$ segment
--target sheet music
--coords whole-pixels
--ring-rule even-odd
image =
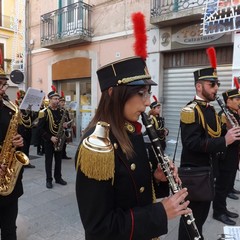
[[[40,90],[29,87],[19,108],[24,110],[28,110],[37,112],[39,111],[45,94],[44,93],[42,90]]]
[[[236,240],[240,240],[240,226],[225,226],[223,227],[224,233],[225,234],[230,237],[230,236],[233,238],[226,238],[229,239]]]

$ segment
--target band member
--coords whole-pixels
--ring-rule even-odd
[[[219,172],[216,178],[215,187],[215,197],[213,201],[213,218],[217,220],[222,222],[227,225],[236,225],[236,222],[229,218],[236,218],[239,216],[237,213],[231,212],[227,209],[227,203],[226,201],[228,193],[232,190],[232,184],[234,183],[236,170],[238,169],[239,159],[239,141],[235,141],[235,142],[229,145],[226,151],[221,153],[222,158],[220,159],[218,164],[219,168]],[[238,127],[240,118],[238,114],[238,111],[240,103],[240,94],[238,89],[232,89],[227,91],[222,94],[223,98],[232,120]],[[222,135],[225,135],[228,129],[234,127],[230,125],[230,124],[225,114],[224,114],[222,110],[219,114],[222,120]]]
[[[151,109],[148,114],[149,114],[150,117],[151,115],[152,123],[158,135],[161,145],[163,152],[166,148],[166,136],[168,135],[169,131],[166,127],[165,129],[165,123],[164,118],[160,116],[161,107],[161,103],[159,102],[155,96],[153,96],[153,97],[155,101],[150,104],[150,107]]]
[[[44,139],[45,157],[46,182],[46,188],[53,188],[52,180],[53,180],[52,173],[52,169],[53,155],[55,160],[54,174],[55,182],[62,185],[66,185],[67,183],[62,177],[61,169],[62,163],[62,151],[56,151],[56,146],[61,139],[58,133],[62,131],[61,123],[63,112],[58,106],[59,100],[60,95],[57,93],[55,88],[53,88],[53,91],[49,92],[48,96],[49,100],[49,105],[44,111],[43,117],[39,121],[39,130],[40,136]]]
[[[17,178],[16,184],[12,192],[6,196],[2,195],[0,190],[0,225],[1,239],[4,240],[17,240],[16,230],[17,226],[16,225],[16,221],[18,213],[18,198],[23,194],[22,177],[22,169]],[[8,133],[7,131],[13,115],[15,114],[15,109],[12,108],[5,93],[9,85],[8,85],[7,81],[9,80],[1,66],[2,62],[0,60],[0,127],[0,184],[0,189],[2,188],[2,177],[3,179],[7,170],[4,162],[2,162],[4,153],[1,150],[3,146],[5,140],[7,141],[6,137]],[[12,145],[17,148],[22,147],[23,145],[23,139],[20,134],[15,134],[17,135],[11,136],[8,140],[12,141]]]
[[[217,75],[215,49],[210,47],[208,50],[209,57],[212,67],[208,68],[200,69],[194,72],[196,94],[193,100],[184,107],[181,112],[181,121],[180,121],[182,145],[182,150],[180,163],[181,167],[186,166],[191,166],[196,167],[213,165],[213,171],[217,172],[214,162],[216,153],[227,150],[229,144],[231,144],[236,140],[240,140],[239,127],[228,130],[225,136],[221,136],[221,122],[214,108],[210,104],[210,102],[215,100],[218,89],[220,85]],[[189,207],[192,209],[196,224],[202,238],[200,239],[204,239],[202,232],[203,226],[208,216],[211,201],[207,201],[203,202],[199,201],[191,201]],[[179,240],[185,240],[189,238],[183,221],[180,221],[179,230]]]
[[[37,113],[35,113],[29,109],[30,110],[20,110],[21,112],[20,116],[19,133],[20,133],[24,140],[24,145],[22,149],[22,150],[29,158],[29,152],[31,143],[32,133],[32,125],[33,121],[37,118]],[[18,90],[17,93],[17,97],[16,101],[15,101],[18,106],[20,106],[23,99],[25,95],[25,91],[21,90]],[[29,164],[24,166],[26,168],[35,168],[35,166],[30,163]]]
[[[59,99],[59,105],[60,109],[61,109],[66,112],[65,122],[70,122],[70,119],[71,121],[68,110],[65,107],[66,102],[65,97],[63,92],[61,92],[61,97]],[[62,159],[65,159],[68,160],[73,158],[69,157],[68,158],[66,151],[67,141],[69,141],[70,129],[69,129],[71,125],[71,123],[69,123],[66,129],[65,130],[66,134],[66,138],[63,146],[62,155]]]
[[[77,167],[76,194],[81,218],[85,231],[85,238],[95,240],[120,240],[135,239],[142,240],[151,239],[167,233],[167,226],[168,220],[192,211],[186,208],[190,201],[180,204],[188,194],[185,188],[172,196],[165,198],[160,202],[155,202],[156,198],[153,186],[153,181],[158,181],[158,187],[162,189],[162,195],[168,194],[169,190],[165,175],[160,168],[151,169],[148,159],[141,131],[141,125],[138,121],[141,114],[150,104],[151,86],[155,84],[148,73],[145,61],[139,57],[134,57],[112,63],[99,69],[97,73],[102,93],[100,101],[94,117],[87,128],[79,147],[79,150],[76,154]],[[176,168],[170,164],[177,182],[179,182]]]

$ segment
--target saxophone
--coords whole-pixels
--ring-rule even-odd
[[[16,151],[16,147],[13,145],[12,141],[13,137],[17,134],[18,125],[20,117],[20,112],[18,108],[11,102],[7,101],[8,105],[15,110],[15,114],[13,115],[8,127],[7,133],[4,140],[0,155],[0,165],[6,166],[6,170],[3,175],[0,175],[0,195],[5,196],[9,195],[13,190],[16,184],[17,179],[21,169],[23,165],[27,165],[29,164],[29,160],[27,156],[22,152],[20,151]]]
[[[54,145],[54,151],[58,152],[62,151],[64,143],[66,139],[65,129],[63,127],[63,123],[65,122],[66,114],[66,110],[64,110],[61,120],[59,124],[58,131],[56,136],[58,140],[57,141]]]

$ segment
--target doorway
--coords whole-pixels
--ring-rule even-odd
[[[84,78],[82,79],[68,80],[64,80],[58,81],[57,85],[58,91],[61,95],[63,92],[66,102],[66,108],[69,112],[70,117],[72,121],[72,126],[71,130],[72,136],[72,141],[75,143],[79,143],[81,137],[84,130],[87,126],[91,119],[91,78]]]

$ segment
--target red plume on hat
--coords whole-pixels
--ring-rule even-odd
[[[212,67],[212,68],[216,69],[217,68],[217,64],[216,51],[214,47],[211,47],[207,48],[206,52],[208,56],[209,61]]]
[[[20,91],[17,91],[17,99],[20,99],[21,95]]]
[[[147,50],[146,46],[147,42],[146,28],[145,23],[145,17],[142,12],[132,13],[132,16],[133,28],[135,39],[134,47],[135,53],[138,57],[139,56],[145,60],[146,60],[147,56]]]
[[[153,94],[154,101],[158,102],[158,100],[156,96],[154,95]]]
[[[61,97],[64,98],[64,93],[65,92],[61,91]]]
[[[56,92],[56,86],[52,85],[51,87],[54,92]]]
[[[239,89],[239,78],[238,77],[234,77],[234,84],[237,89]]]

